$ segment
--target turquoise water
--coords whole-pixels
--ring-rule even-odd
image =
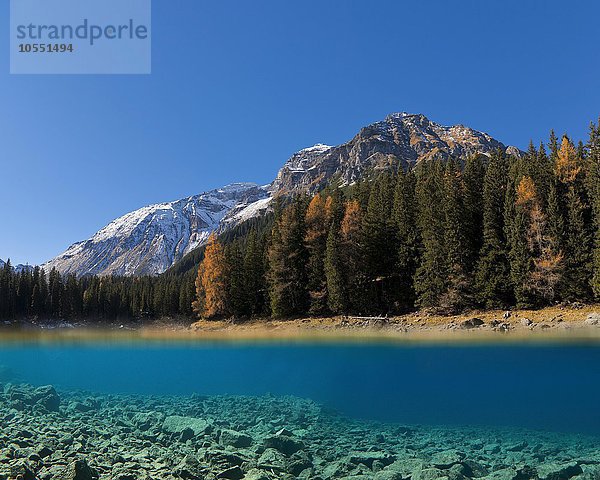
[[[0,353],[0,365],[6,365],[20,380],[36,385],[50,384],[65,388],[78,388],[101,393],[131,393],[164,395],[217,394],[255,395],[272,394],[306,397],[354,417],[406,423],[507,425],[530,427],[553,431],[568,431],[600,434],[600,345],[520,345],[438,346],[311,344],[259,343],[241,343],[97,345],[5,345]]]
[[[72,478],[91,480],[179,479],[284,480],[465,480],[476,478],[495,480],[593,480],[600,478],[600,344],[492,344],[464,345],[320,342],[260,342],[94,341],[59,343],[38,340],[0,343],[0,479],[21,478],[37,479]]]

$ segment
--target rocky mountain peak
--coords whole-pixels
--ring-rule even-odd
[[[489,135],[462,125],[444,126],[429,120],[425,115],[401,112],[389,114],[385,119],[363,127],[353,139],[339,146],[303,149],[291,156],[279,172],[272,189],[275,194],[284,194],[296,191],[316,192],[332,178],[338,178],[344,184],[349,184],[357,180],[368,171],[401,168],[407,169],[421,161],[432,158],[466,157],[477,154],[489,154],[497,149],[507,150],[506,146]]]
[[[431,158],[465,157],[477,154],[489,154],[498,148],[517,155],[519,150],[512,147],[507,148],[489,135],[462,125],[443,126],[428,119],[425,115],[400,112],[388,115],[385,119],[364,127],[350,140],[342,145],[331,146],[320,143],[300,150],[292,155],[283,166],[272,184],[262,187],[252,183],[236,183],[197,195],[174,201],[147,206],[116,219],[87,240],[73,244],[65,252],[44,265],[47,270],[55,266],[61,273],[89,274],[152,275],[162,273],[186,254],[204,243],[212,231],[226,230],[269,209],[272,197],[297,192],[314,193],[335,179],[343,184],[351,184],[373,170],[407,168]]]

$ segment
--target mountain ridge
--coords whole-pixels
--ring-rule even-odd
[[[164,202],[146,206],[117,218],[88,239],[73,244],[64,252],[42,266],[47,269],[55,268],[63,274],[90,275],[156,275],[165,271],[185,255],[205,242],[212,231],[222,232],[266,211],[274,197],[302,192],[315,193],[335,177],[343,184],[354,183],[370,171],[399,168],[408,169],[422,161],[434,158],[466,157],[477,154],[488,155],[497,148],[517,155],[520,151],[514,147],[508,147],[487,134],[462,125],[444,126],[430,120],[424,115],[401,112],[388,115],[385,119],[363,127],[352,139],[340,145],[331,146],[320,143],[297,151],[285,162],[272,183],[265,186],[242,182],[170,202]]]

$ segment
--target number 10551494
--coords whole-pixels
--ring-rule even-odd
[[[18,49],[18,53],[70,53],[74,51],[72,44],[19,44]]]

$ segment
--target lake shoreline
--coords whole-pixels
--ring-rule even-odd
[[[363,340],[402,342],[442,342],[455,343],[485,341],[542,341],[546,340],[600,341],[600,305],[588,305],[575,308],[557,306],[539,310],[483,311],[474,311],[448,316],[419,312],[390,317],[370,317],[348,316],[277,319],[268,318],[239,320],[200,320],[192,323],[189,319],[163,318],[149,321],[120,323],[88,322],[58,322],[46,323],[30,321],[7,323],[0,330],[0,337],[4,340],[42,338],[71,339],[82,338],[115,340],[122,339],[225,340],[238,340],[327,341],[339,339],[343,341]]]

